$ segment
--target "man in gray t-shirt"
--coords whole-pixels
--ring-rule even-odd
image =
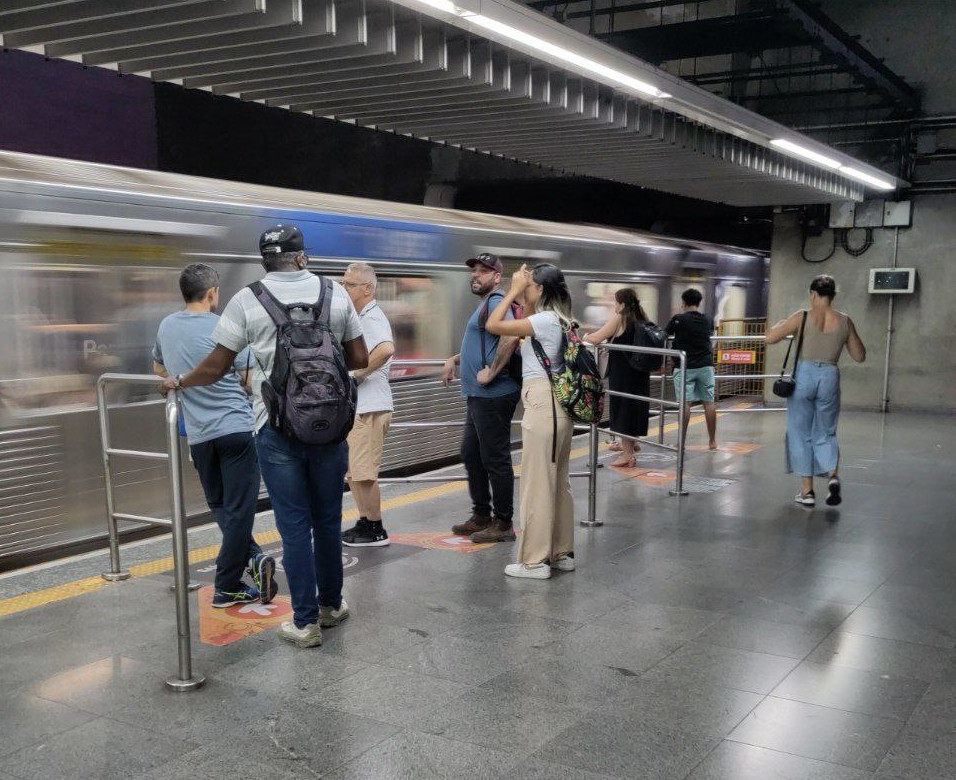
[[[274,582],[275,559],[263,553],[253,537],[253,526],[257,505],[260,479],[253,437],[253,416],[250,401],[242,385],[252,356],[244,349],[234,360],[223,377],[209,386],[193,387],[182,393],[180,406],[185,420],[185,430],[193,462],[198,472],[208,506],[222,532],[223,540],[216,563],[215,590],[212,603],[215,609],[256,601],[270,602],[278,590]],[[180,275],[179,283],[186,309],[167,316],[160,325],[152,353],[153,369],[160,376],[179,376],[188,372],[201,362],[216,345],[212,335],[220,318],[214,312],[219,304],[219,274],[210,266],[196,262],[187,266]],[[241,581],[247,565],[256,586],[252,588]]]
[[[253,355],[253,392],[256,421],[256,448],[283,545],[283,565],[288,580],[294,619],[281,624],[278,636],[303,648],[321,645],[321,627],[338,626],[348,615],[348,606],[342,598],[341,511],[347,460],[347,444],[312,445],[290,440],[270,424],[261,395],[261,385],[271,375],[276,351],[276,324],[247,287],[236,294],[227,305],[212,336],[218,344],[207,358],[190,373],[164,383],[167,389],[213,384],[226,374],[239,352],[249,346]],[[266,275],[261,282],[281,304],[318,301],[321,281],[308,272],[302,231],[291,225],[276,225],[262,234],[258,243]],[[329,324],[332,334],[341,344],[346,363],[350,370],[365,368],[368,358],[359,320],[351,301],[341,286],[334,283]]]

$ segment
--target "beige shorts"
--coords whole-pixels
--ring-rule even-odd
[[[351,481],[377,481],[383,455],[384,441],[392,419],[392,411],[379,411],[356,416],[354,425],[348,437],[349,453],[349,471],[345,478]]]

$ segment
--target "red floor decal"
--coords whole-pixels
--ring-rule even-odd
[[[447,531],[443,533],[396,533],[388,535],[391,541],[397,544],[412,546],[428,549],[451,550],[463,553],[474,553],[494,546],[494,543],[474,544],[466,537],[456,536]]]
[[[762,448],[764,445],[752,442],[718,442],[717,452],[740,455],[747,454]],[[687,451],[704,452],[710,451],[706,445],[691,445],[686,448]]]
[[[291,618],[292,610],[288,597],[280,597],[268,604],[254,603],[234,606],[223,609],[216,609],[211,605],[215,588],[208,586],[201,588],[198,592],[200,639],[203,643],[216,646],[223,646],[237,641],[254,634],[277,628],[282,622]]]

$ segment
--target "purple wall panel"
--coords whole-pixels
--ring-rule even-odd
[[[153,86],[148,79],[132,76],[119,76],[115,72],[61,60],[46,60],[42,55],[17,51],[0,52],[0,145],[2,149],[150,169],[157,168],[157,150]]]

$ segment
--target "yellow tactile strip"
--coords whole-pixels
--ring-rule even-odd
[[[0,600],[0,618],[49,604],[65,600],[98,590],[112,584],[97,575],[72,582]],[[383,501],[383,510],[396,509],[466,490],[465,481],[456,481],[418,490]],[[144,577],[167,572],[174,568],[172,556],[128,567],[132,577]],[[190,550],[189,555],[190,563],[197,563],[215,559],[220,549],[217,544]],[[280,541],[279,533],[275,529],[254,534],[256,541],[263,546]],[[359,518],[356,509],[343,511],[343,523],[353,522]],[[571,459],[587,455],[588,447],[571,450]],[[674,432],[677,428],[676,422],[665,425],[665,432]],[[691,418],[690,425],[704,422],[702,418]],[[601,444],[601,450],[606,449],[607,444]],[[520,465],[514,469],[520,473]]]

